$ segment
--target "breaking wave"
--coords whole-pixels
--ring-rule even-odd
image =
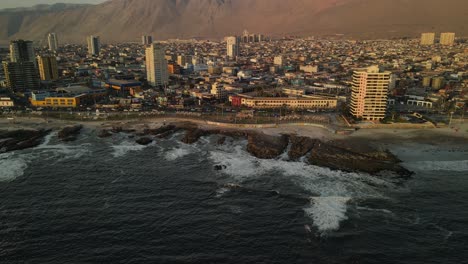
[[[44,142],[33,150],[34,153],[47,153],[52,155],[41,155],[41,159],[48,160],[53,159],[59,162],[68,159],[77,159],[82,157],[90,152],[89,147],[92,145],[88,143],[87,144],[73,145],[68,144],[59,142],[54,142],[54,138],[58,133],[51,133],[44,138]],[[57,157],[61,157],[58,160]]]
[[[340,226],[340,222],[349,219],[346,215],[347,209],[347,203],[352,198],[346,197],[315,197],[311,198],[311,205],[304,209],[305,213],[313,220],[314,225],[321,233],[338,230]]]
[[[173,161],[188,155],[191,153],[189,149],[187,148],[174,148],[174,149],[167,151],[165,155],[165,159],[169,161]]]
[[[270,160],[258,159],[249,154],[245,149],[245,143],[235,144],[225,146],[221,146],[210,152],[209,159],[216,164],[221,165],[225,168],[222,173],[229,175],[236,183],[240,183],[251,178],[260,177],[269,172],[279,173],[302,188],[311,198],[308,206],[304,208],[305,214],[311,218],[315,226],[320,233],[338,230],[341,222],[347,219],[346,215],[348,202],[352,199],[381,198],[385,198],[381,189],[396,187],[391,182],[362,173],[350,173],[339,171],[335,171],[325,168],[310,165],[303,162],[291,162],[286,160],[284,155],[275,160]]]
[[[112,156],[115,158],[123,157],[124,156],[130,152],[140,151],[146,148],[148,146],[140,145],[133,141],[122,141],[122,142],[118,144],[112,145],[113,153],[112,151]]]
[[[28,165],[26,161],[23,157],[18,157],[13,153],[6,153],[4,154],[0,154],[0,181],[11,181],[23,175]]]

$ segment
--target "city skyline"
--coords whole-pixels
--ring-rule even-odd
[[[465,263],[468,256],[466,248],[468,191],[468,37],[467,0],[113,0],[99,5],[46,5],[0,11],[0,104],[0,235],[0,263],[201,263],[242,264],[265,263],[376,264]]]

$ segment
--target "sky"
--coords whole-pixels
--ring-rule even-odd
[[[95,4],[100,3],[105,1],[107,0],[0,0],[0,9],[7,8],[22,7],[26,7],[33,6],[39,4],[45,4],[64,3],[78,3]]]

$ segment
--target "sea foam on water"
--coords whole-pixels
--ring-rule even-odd
[[[25,157],[21,157],[17,155],[14,153],[3,153],[5,154],[0,154],[0,181],[11,181],[23,175],[25,170],[28,166],[27,161],[26,163]]]
[[[210,152],[209,159],[216,164],[225,166],[221,173],[231,176],[236,183],[241,183],[246,180],[264,175],[268,172],[280,173],[280,174],[293,182],[311,195],[310,202],[304,209],[305,214],[312,219],[314,225],[320,233],[338,230],[341,222],[346,220],[347,205],[350,200],[356,198],[362,199],[371,198],[384,198],[381,189],[384,188],[395,187],[392,183],[366,174],[337,171],[310,165],[302,161],[296,162],[287,161],[283,155],[278,159],[258,159],[249,154],[245,149],[245,144],[236,144],[235,141],[233,145],[222,146]]]

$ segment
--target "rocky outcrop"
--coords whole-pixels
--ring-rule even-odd
[[[17,131],[0,132],[0,153],[8,152],[12,151],[19,150],[36,147],[42,143],[45,136],[50,133],[50,130],[15,130]]]
[[[75,141],[77,138],[83,127],[82,125],[76,125],[72,126],[68,126],[62,129],[58,134],[59,139],[66,142]]]
[[[266,159],[270,159],[275,158],[282,154],[288,146],[289,140],[287,135],[277,136],[272,136],[264,134],[257,133],[253,133],[248,136],[248,140],[247,151],[257,158]]]
[[[411,175],[411,172],[399,165],[401,161],[394,155],[387,150],[378,149],[361,140],[345,140],[323,142],[317,139],[294,135],[287,135],[275,136],[246,130],[224,129],[203,129],[193,123],[182,123],[165,125],[156,129],[145,129],[143,132],[137,133],[138,138],[137,143],[143,145],[147,145],[153,142],[153,137],[164,138],[178,131],[186,131],[181,141],[187,144],[192,144],[197,142],[202,137],[212,135],[219,135],[218,139],[214,144],[221,145],[226,143],[226,137],[248,139],[247,151],[254,156],[261,159],[272,159],[277,158],[287,151],[290,160],[298,160],[304,156],[309,164],[319,166],[330,168],[336,170],[365,172],[371,174],[375,174],[384,171],[390,171],[405,177]],[[226,167],[222,165],[215,165],[214,170],[222,170]],[[103,130],[102,135],[108,135]],[[116,131],[122,131],[120,128]]]
[[[111,130],[111,132],[116,134],[119,133],[133,133],[137,130],[133,129],[127,129],[123,127],[113,127]]]
[[[153,135],[159,138],[166,138],[171,135],[180,130],[180,128],[174,125],[168,125],[155,129],[145,129],[143,132],[143,134],[148,135]]]
[[[98,133],[98,137],[101,138],[105,138],[110,137],[112,136],[112,132],[111,134],[108,130],[104,129],[102,130]]]
[[[137,144],[142,145],[148,145],[152,143],[153,141],[154,140],[148,137],[143,137],[136,140],[136,142]]]
[[[191,144],[195,143],[203,136],[205,136],[211,134],[211,132],[206,130],[195,128],[193,129],[188,129],[186,132],[185,136],[183,137],[182,142],[183,142],[187,144]]]
[[[319,141],[318,140],[306,137],[302,137],[294,135],[290,136],[291,147],[289,150],[288,155],[291,160],[296,160],[304,156],[310,152]]]
[[[317,166],[326,167],[333,169],[347,171],[358,171],[373,174],[384,171],[389,171],[394,172],[401,176],[409,176],[413,173],[399,165],[397,161],[388,159],[386,151],[382,151],[381,155],[377,155],[375,150],[373,155],[368,155],[364,152],[359,152],[359,150],[351,150],[328,143],[319,142],[314,145],[311,151],[310,155],[308,159],[309,163]]]

